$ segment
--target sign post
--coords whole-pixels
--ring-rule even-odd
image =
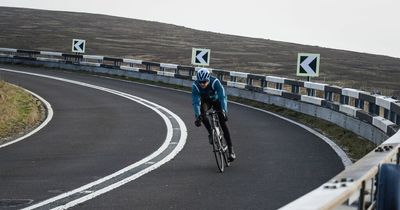
[[[297,68],[296,76],[306,76],[308,81],[310,81],[310,77],[317,77],[320,75],[319,74],[320,54],[300,53],[298,53]]]

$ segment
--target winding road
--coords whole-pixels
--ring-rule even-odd
[[[45,209],[54,208],[77,200],[72,209],[276,209],[319,186],[344,169],[340,159],[330,146],[313,134],[296,125],[261,111],[235,104],[229,104],[229,124],[233,141],[238,159],[222,174],[218,172],[205,129],[194,127],[190,93],[147,85],[73,72],[11,65],[0,65],[0,79],[19,85],[41,96],[51,104],[54,112],[53,118],[48,125],[38,132],[24,140],[0,149],[0,209],[40,208]],[[129,166],[133,167],[109,180],[93,187],[71,193],[83,186],[94,183]],[[146,160],[140,165],[132,165],[142,160],[161,148],[169,137],[168,147],[152,160]],[[138,171],[153,166],[153,168],[140,176],[130,180],[124,179],[134,176]],[[18,205],[5,205],[18,198],[28,202]],[[121,184],[113,189],[112,185],[122,180]],[[103,189],[110,189],[103,194],[99,192]],[[61,199],[55,199],[61,195],[66,195]],[[37,205],[47,200],[45,205]]]

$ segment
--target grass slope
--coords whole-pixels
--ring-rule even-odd
[[[397,81],[400,77],[400,59],[391,57],[340,50],[262,39],[250,38],[196,30],[169,24],[94,14],[50,11],[3,7],[0,7],[0,47],[65,52],[71,52],[72,38],[86,39],[86,54],[91,54],[128,57],[158,62],[190,65],[192,47],[211,48],[211,68],[215,68],[238,71],[295,78],[297,56],[298,52],[321,53],[320,77],[313,79],[313,81],[360,89],[372,92],[379,92],[385,95],[400,97],[400,85]]]

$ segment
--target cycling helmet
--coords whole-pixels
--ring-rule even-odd
[[[201,82],[208,81],[210,80],[210,73],[208,69],[206,68],[202,68],[198,70],[197,75],[197,80]]]

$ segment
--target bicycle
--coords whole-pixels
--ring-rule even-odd
[[[212,142],[213,152],[215,156],[218,168],[221,173],[224,172],[224,166],[229,167],[230,163],[228,157],[228,148],[220,127],[218,118],[217,111],[213,110],[206,112],[206,115],[209,119],[211,125],[212,133]]]

